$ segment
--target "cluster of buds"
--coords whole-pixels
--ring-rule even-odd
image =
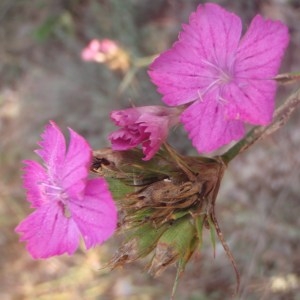
[[[115,151],[110,148],[94,151],[91,170],[107,180],[114,198],[117,202],[120,209],[118,230],[125,234],[125,241],[111,261],[109,267],[114,268],[147,256],[152,253],[152,258],[148,268],[149,273],[155,276],[159,275],[170,265],[177,263],[177,276],[181,273],[194,252],[202,243],[202,234],[204,228],[210,229],[212,238],[216,234],[220,239],[226,252],[230,258],[236,271],[236,267],[231,254],[223,238],[215,216],[215,203],[221,180],[223,176],[226,166],[221,157],[210,158],[182,156],[167,144],[164,144],[161,150],[149,161],[142,161],[143,152],[137,149],[122,151]]]
[[[107,65],[109,69],[118,71],[125,72],[129,69],[130,63],[130,57],[127,51],[120,47],[117,42],[109,39],[104,39],[100,40],[94,39],[81,51],[81,58],[85,61],[93,61],[98,63],[102,63]]]

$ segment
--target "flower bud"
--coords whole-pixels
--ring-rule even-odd
[[[112,148],[115,150],[126,150],[134,148],[141,144],[143,152],[146,156],[142,160],[150,160],[160,148],[162,144],[166,141],[170,128],[179,123],[179,115],[181,111],[180,109],[160,106],[147,106],[143,107],[136,107],[118,111],[113,111],[111,114],[111,118],[115,124],[121,128],[108,136],[112,144]]]
[[[96,40],[98,39],[94,39],[81,51],[81,58],[85,61],[93,61],[99,63],[104,63],[112,70],[118,70],[123,72],[127,71],[130,65],[130,58],[128,53],[118,45],[115,41],[108,39]]]

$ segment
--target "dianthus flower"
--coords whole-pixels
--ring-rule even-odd
[[[27,241],[26,247],[33,258],[45,258],[66,253],[73,254],[78,247],[81,235],[87,249],[103,242],[111,236],[116,229],[117,215],[116,208],[106,183],[103,178],[93,179],[88,179],[89,166],[93,152],[85,139],[70,129],[70,142],[67,150],[64,135],[53,121],[49,123],[42,136],[42,140],[38,145],[42,148],[35,151],[43,159],[43,165],[31,160],[25,161],[24,174],[23,178],[28,200],[35,211],[20,223],[15,230],[21,235],[21,241]]]
[[[171,127],[178,123],[179,110],[176,108],[171,108],[160,106],[146,106],[144,107],[136,107],[118,111],[113,111],[111,114],[111,118],[117,126],[122,127],[122,128],[114,132],[109,135],[113,150],[127,150],[136,147],[141,143],[143,152],[145,155],[144,160],[148,160],[152,158],[154,154],[158,151],[161,145],[167,138],[170,127]]]
[[[210,152],[234,140],[240,139],[244,134],[244,123],[263,125],[270,123],[274,109],[274,100],[276,89],[276,83],[272,78],[277,74],[284,51],[288,44],[289,38],[287,27],[279,21],[265,20],[259,15],[255,16],[243,37],[241,38],[242,25],[239,17],[215,4],[209,4],[199,5],[196,12],[192,13],[189,20],[189,24],[184,25],[177,42],[168,50],[160,55],[150,66],[149,74],[152,80],[157,86],[159,91],[163,96],[163,101],[170,106],[189,104],[180,118],[194,145],[199,152]]]

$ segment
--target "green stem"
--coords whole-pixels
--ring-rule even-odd
[[[300,88],[296,92],[289,96],[287,100],[279,107],[276,110],[272,121],[269,125],[265,126],[257,126],[250,130],[246,136],[221,156],[224,162],[227,164],[234,158],[239,154],[243,153],[247,149],[258,141],[270,135],[276,131],[284,125],[285,125],[288,120],[293,112],[300,103]]]
[[[146,67],[159,55],[157,54],[155,55],[154,55],[138,58],[134,58],[133,61],[133,65],[138,68],[145,67]]]
[[[149,65],[158,55],[150,55],[152,56],[148,56],[139,58],[133,58],[132,61],[132,68],[127,72],[118,88],[118,95],[121,95],[127,88],[130,84],[134,78],[139,69],[144,67],[148,67]]]

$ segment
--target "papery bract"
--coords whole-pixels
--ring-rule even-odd
[[[116,208],[106,182],[103,178],[93,179],[87,179],[92,152],[90,147],[83,137],[70,129],[70,142],[67,150],[64,136],[54,121],[49,123],[42,136],[42,140],[39,144],[41,149],[35,151],[43,160],[44,166],[34,161],[25,161],[24,176],[24,186],[27,191],[27,199],[35,210],[14,229],[21,235],[21,241],[27,241],[26,247],[33,258],[45,258],[66,253],[73,254],[78,247],[81,235],[85,243],[87,249],[105,241],[113,234],[116,228],[117,216]]]
[[[167,138],[170,127],[171,127],[178,123],[179,110],[175,108],[171,108],[159,106],[147,106],[143,107],[138,107],[117,111],[113,111],[111,114],[111,118],[117,126],[122,127],[122,128],[114,132],[109,135],[113,150],[127,150],[136,147],[141,143],[143,151],[145,155],[144,160],[148,160],[152,158],[154,154],[158,151],[161,145]]]
[[[242,25],[239,17],[215,4],[198,5],[197,11],[191,14],[188,25],[184,25],[178,40],[170,49],[163,53],[151,64],[149,74],[152,80],[157,86],[159,91],[163,96],[163,101],[170,106],[189,104],[188,108],[182,113],[181,120],[193,143],[199,152],[210,152],[234,140],[240,139],[244,134],[244,121],[251,124],[266,125],[271,121],[274,108],[274,98],[276,90],[276,83],[272,78],[277,74],[284,51],[288,44],[289,38],[287,26],[278,21],[265,20],[259,14],[253,19],[245,35],[241,38]]]

